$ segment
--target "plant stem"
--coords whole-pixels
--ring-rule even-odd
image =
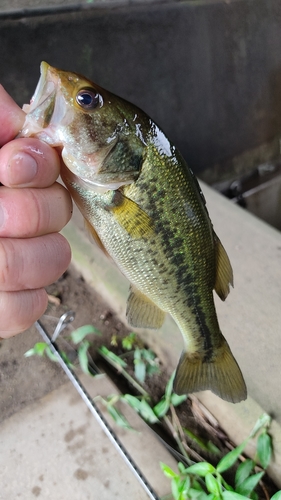
[[[146,398],[149,399],[149,395],[141,385],[133,379],[125,369],[111,359],[107,357],[104,353],[99,350],[99,354],[112,366],[128,380],[131,385],[141,394]]]
[[[178,447],[182,454],[185,458],[188,465],[192,465],[193,463],[182,444],[181,438],[180,440],[177,430],[174,427],[169,418],[165,415],[163,418],[172,435],[176,442]]]

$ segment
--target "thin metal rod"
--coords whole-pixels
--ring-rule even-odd
[[[51,350],[57,357],[60,365],[87,406],[101,427],[124,460],[136,477],[151,500],[159,500],[159,498],[144,476],[119,439],[108,423],[99,409],[73,371],[67,365],[61,356],[60,352],[55,344],[51,340],[40,321],[36,321],[35,326],[45,342],[47,343]]]
[[[82,4],[56,5],[47,5],[39,7],[28,7],[20,9],[16,9],[6,10],[0,12],[0,20],[5,19],[15,19],[32,17],[64,14],[96,10],[98,8],[103,8],[103,9],[122,4],[122,0],[116,0],[108,5],[108,4],[101,0],[99,0],[93,4],[90,3]]]

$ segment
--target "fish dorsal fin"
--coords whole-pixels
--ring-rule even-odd
[[[146,328],[157,329],[161,327],[164,321],[165,317],[165,313],[155,305],[152,301],[139,291],[135,287],[131,286],[129,296],[127,301],[127,305],[126,316],[128,321],[131,326],[138,328]]]
[[[136,239],[149,236],[153,234],[154,230],[154,224],[152,218],[135,202],[129,198],[124,195],[121,191],[116,191],[112,201],[112,206],[108,207],[111,210],[118,222],[126,231],[131,237]]]
[[[233,286],[233,273],[229,258],[222,244],[216,234],[214,233],[215,250],[216,260],[216,277],[215,284],[214,288],[216,292],[221,299],[221,300],[225,300],[228,295],[230,290],[229,285]]]
[[[94,228],[87,219],[84,218],[84,221],[85,227],[89,233],[90,233],[94,240],[94,241],[99,248],[108,256],[108,254],[96,231]]]

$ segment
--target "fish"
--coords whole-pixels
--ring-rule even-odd
[[[199,183],[179,151],[150,117],[136,106],[104,89],[78,73],[59,70],[42,61],[40,78],[30,103],[22,106],[27,115],[20,137],[36,137],[59,150],[63,160],[60,176],[81,212],[94,239],[103,252],[113,260],[130,283],[126,312],[128,323],[135,328],[160,329],[167,313],[171,315],[183,335],[184,348],[177,367],[174,382],[174,391],[179,394],[187,394],[208,389],[226,401],[237,403],[247,398],[247,391],[243,376],[226,340],[220,330],[214,303],[213,289],[221,299],[225,300],[233,283],[233,272],[228,256],[213,227]]]

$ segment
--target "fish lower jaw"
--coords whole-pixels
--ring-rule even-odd
[[[53,147],[57,147],[62,145],[60,140],[55,133],[50,127],[44,128],[39,124],[38,124],[36,120],[32,119],[27,115],[23,126],[20,132],[17,137],[21,138],[24,137],[26,138],[31,137],[35,137],[39,139]]]

